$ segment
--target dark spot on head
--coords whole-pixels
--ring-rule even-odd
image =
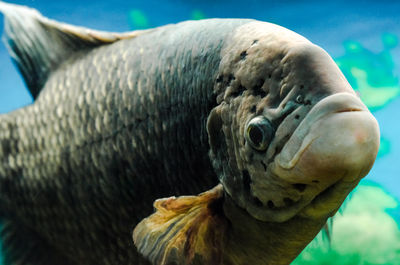
[[[253,88],[254,90],[258,90],[261,89],[265,81],[264,79],[259,79],[256,84]]]
[[[256,206],[258,207],[262,207],[263,205],[263,204],[257,197],[253,197],[253,201]]]
[[[245,192],[250,192],[250,188],[251,180],[249,173],[247,170],[243,170],[242,173],[243,189],[244,187]]]
[[[216,81],[217,83],[221,83],[223,80],[223,76],[222,75],[218,75]]]
[[[311,182],[315,183],[319,183],[319,180],[314,180]]]
[[[233,82],[231,81],[235,80],[235,78],[233,74],[229,74],[228,78],[227,82],[228,80],[228,83]]]
[[[243,94],[243,92],[247,89],[241,85],[237,88],[237,90],[231,93],[233,94],[230,94],[234,97],[236,97]]]
[[[267,204],[268,208],[273,209],[275,208],[275,203],[274,205],[273,201],[269,200]]]
[[[267,171],[267,165],[263,162],[265,161],[260,161],[260,162],[262,165],[264,169],[264,171]]]
[[[285,197],[283,200],[286,206],[289,207],[293,205],[295,203],[291,198]]]
[[[301,116],[297,114],[296,116],[295,114],[295,119],[299,119],[300,117]]]
[[[264,91],[262,90],[256,90],[258,91],[254,91],[254,95],[257,96],[261,96],[259,97],[263,98],[268,94]]]
[[[256,96],[261,96],[261,98],[265,97],[267,93],[262,89],[262,87],[265,81],[264,79],[259,79],[255,86],[253,88],[253,94]]]
[[[304,85],[302,85],[301,84],[300,89],[304,89]]]
[[[253,105],[250,110],[251,113],[255,113],[256,111],[256,105]]]
[[[294,188],[300,192],[303,192],[306,188],[307,185],[305,184],[299,183],[294,184],[292,185],[293,187]]]
[[[243,60],[246,58],[247,54],[246,50],[245,52],[244,50],[240,55],[240,59]]]
[[[272,78],[272,74],[269,74],[268,77],[269,79]]]

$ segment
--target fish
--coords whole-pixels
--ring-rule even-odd
[[[0,116],[0,207],[2,247],[6,264],[116,265],[165,264],[269,264],[280,265],[289,264],[315,236],[335,213],[348,195],[373,166],[379,146],[379,124],[356,94],[330,56],[321,48],[295,32],[274,24],[248,19],[210,19],[183,22],[145,30],[120,33],[99,31],[71,25],[46,18],[32,8],[0,2],[0,11],[5,17],[4,39],[12,59],[19,70],[34,100],[32,104]]]

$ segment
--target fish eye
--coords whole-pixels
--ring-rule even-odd
[[[245,135],[246,140],[252,147],[253,148],[259,151],[263,151],[266,150],[273,136],[273,129],[271,123],[265,118],[260,116],[252,119],[248,124],[246,128]]]

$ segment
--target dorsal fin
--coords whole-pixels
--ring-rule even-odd
[[[36,98],[50,74],[64,61],[71,56],[75,52],[103,45],[112,43],[121,39],[133,38],[147,31],[137,31],[122,33],[116,33],[97,31],[81,27],[69,25],[45,18],[35,9],[17,5],[5,3],[0,1],[0,11],[5,15],[5,27],[3,40],[6,44],[10,54],[19,69],[32,96]]]

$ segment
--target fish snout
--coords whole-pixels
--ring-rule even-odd
[[[303,214],[310,216],[332,215],[336,211],[350,191],[356,186],[360,179],[367,175],[375,160],[379,146],[379,128],[378,123],[362,102],[354,95],[347,93],[338,93],[324,99],[314,106],[299,126],[275,160],[272,169],[274,175],[286,182],[292,184],[293,189],[297,189],[302,196],[298,203],[304,206]]]

